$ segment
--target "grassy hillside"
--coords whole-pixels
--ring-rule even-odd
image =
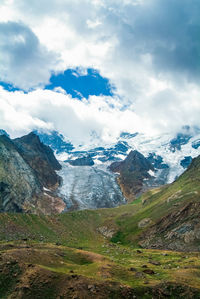
[[[159,189],[155,189],[148,192],[131,204],[112,209],[104,209],[92,211],[79,211],[58,215],[50,216],[23,214],[0,214],[0,280],[1,298],[166,298],[164,297],[175,298],[181,296],[185,298],[200,298],[200,272],[199,233],[200,173],[200,158],[196,158],[190,168],[174,183]]]

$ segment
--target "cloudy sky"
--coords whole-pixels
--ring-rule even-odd
[[[200,20],[199,16],[200,6],[199,0],[47,0],[0,0],[0,128],[7,130],[12,136],[21,135],[35,129],[56,129],[72,140],[87,139],[93,131],[106,141],[113,139],[122,131],[134,132],[138,131],[150,134],[161,134],[165,132],[176,132],[184,125],[192,125],[199,126],[200,104]]]

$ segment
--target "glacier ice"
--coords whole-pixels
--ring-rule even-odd
[[[108,208],[114,207],[126,203],[126,201],[122,194],[120,189],[116,181],[116,175],[107,170],[105,165],[91,166],[72,166],[65,162],[61,162],[62,168],[58,173],[62,178],[62,183],[58,191],[58,195],[62,197],[65,202],[67,207],[66,210],[85,209]]]

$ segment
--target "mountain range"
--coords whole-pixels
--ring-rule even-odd
[[[91,138],[91,141],[86,143],[83,142],[76,146],[64,136],[55,131],[34,131],[40,137],[41,141],[50,146],[54,151],[58,159],[63,161],[68,160],[74,160],[78,158],[89,157],[96,164],[108,164],[115,161],[120,161],[125,159],[131,150],[136,150],[142,154],[154,164],[154,167],[158,169],[169,168],[169,172],[165,180],[165,183],[174,181],[176,177],[182,174],[191,162],[191,159],[198,156],[200,144],[200,128],[186,126],[182,128],[181,132],[177,133],[173,136],[173,134],[166,134],[148,137],[146,134],[122,132],[115,143],[106,143],[96,136],[95,138]],[[158,171],[157,174],[159,176]]]
[[[37,213],[40,209],[46,213],[60,211],[66,211],[80,209],[90,209],[112,207],[134,200],[148,189],[155,188],[171,182],[182,173],[190,165],[192,158],[198,155],[200,143],[200,130],[196,128],[186,127],[171,140],[168,134],[151,139],[149,139],[144,135],[136,133],[131,134],[126,132],[122,133],[115,144],[101,144],[99,147],[95,138],[96,146],[92,143],[87,146],[83,144],[76,147],[62,135],[55,131],[35,131],[23,137],[17,138],[13,140],[9,139],[9,135],[3,130],[0,131],[1,139],[5,139],[13,145],[12,150],[17,152],[21,160],[17,162],[13,161],[14,168],[24,162],[31,173],[28,177],[35,177],[28,182],[30,190],[28,202],[34,198],[52,198],[51,210],[48,212],[45,207],[37,207],[38,204],[34,203],[34,208],[29,205],[22,208],[23,204],[11,208],[9,199],[2,202],[2,211],[33,210]],[[5,192],[9,193],[7,183],[2,180],[2,188],[5,199]],[[33,199],[40,204],[46,201]],[[12,157],[13,155],[10,146],[9,150]],[[23,198],[23,191],[19,189]],[[54,150],[56,158],[52,155]],[[26,198],[21,201],[26,203]],[[27,184],[27,179],[23,186]],[[5,160],[5,156],[1,157]]]
[[[132,160],[132,163],[136,163],[137,155],[134,157],[130,155],[131,152],[138,153],[141,164],[149,164],[149,169],[144,172],[141,165],[139,166],[142,173],[139,174],[138,171],[128,171],[125,175],[125,170],[117,179],[123,194],[127,200],[132,200],[146,190],[160,186],[172,182],[184,172],[190,164],[193,158],[199,156],[200,136],[200,128],[185,126],[182,130],[173,137],[170,133],[159,136],[149,137],[143,134],[122,132],[115,143],[106,144],[95,135],[91,142],[86,144],[82,143],[76,146],[70,141],[62,135],[55,131],[50,131],[46,132],[42,131],[34,131],[45,144],[49,145],[54,151],[58,160],[65,162],[75,166],[92,166],[97,169],[106,169],[113,170],[113,166],[118,162],[126,161],[125,164],[130,163],[128,161]],[[134,177],[137,177],[137,183],[134,178]],[[134,184],[134,190],[131,188]],[[118,176],[116,169],[115,174]],[[67,184],[64,185],[66,190]]]
[[[31,133],[26,136],[12,140],[7,135],[0,136],[0,192],[1,196],[0,231],[0,283],[1,297],[10,299],[19,298],[136,298],[200,298],[200,237],[199,233],[200,157],[194,158],[187,169],[174,182],[151,188],[155,184],[156,171],[169,171],[170,167],[161,156],[155,161],[155,155],[144,155],[135,149],[130,150],[123,159],[89,166],[78,162],[73,166],[69,162],[57,161],[50,147],[43,144],[35,133]],[[104,184],[114,190],[111,178],[116,178],[124,194],[135,196],[126,203],[116,197],[114,201],[117,207],[86,209],[86,202],[95,202],[90,196],[104,190]],[[71,186],[70,194],[74,194],[75,198],[82,197],[77,191],[83,192],[86,201],[82,202],[83,206],[73,207],[79,211],[66,210],[69,186]],[[109,176],[102,181],[103,187],[87,195],[88,189],[99,184],[105,175]],[[190,146],[193,141],[193,136],[187,143],[174,151],[174,142],[171,153],[173,154]],[[99,201],[111,202],[112,195],[104,193]],[[83,158],[75,153],[74,160]],[[90,187],[85,189],[87,181]],[[115,181],[118,192],[121,191]],[[63,191],[66,198],[60,196]],[[85,176],[83,183],[79,180]],[[62,182],[65,176],[66,182]],[[68,157],[68,161],[73,159]]]

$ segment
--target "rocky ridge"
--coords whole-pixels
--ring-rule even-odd
[[[191,251],[200,250],[200,226],[199,222],[200,218],[200,201],[199,203],[200,195],[199,185],[200,175],[200,156],[192,160],[192,163],[186,172],[173,184],[166,189],[166,191],[161,194],[161,200],[165,198],[165,203],[168,208],[166,208],[167,213],[161,217],[152,225],[150,225],[141,237],[140,245],[144,247],[151,248]],[[166,197],[171,188],[174,192]]]
[[[155,175],[155,169],[152,163],[140,153],[137,151],[131,151],[125,160],[120,162],[116,162],[112,163],[109,167],[110,170],[119,174],[118,178],[118,182],[125,197],[130,201],[135,199],[136,197],[149,188],[156,187]]]
[[[38,137],[33,133],[18,139],[12,140],[4,134],[0,136],[0,212],[23,212],[42,213],[47,214],[56,212],[60,212],[64,209],[65,205],[62,200],[58,197],[54,191],[60,185],[60,177],[56,174],[55,170],[60,169],[60,165],[56,160],[51,149],[41,143]]]

